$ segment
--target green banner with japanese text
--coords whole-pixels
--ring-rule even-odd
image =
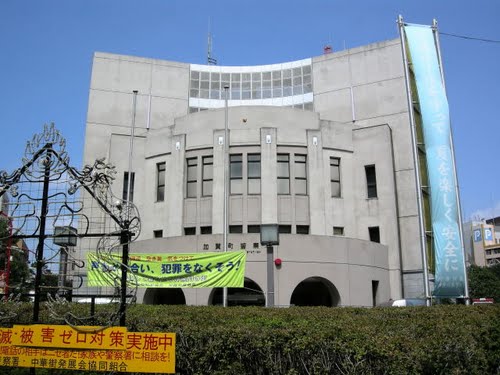
[[[129,255],[129,275],[128,279],[130,283],[137,283],[137,287],[176,288],[188,288],[243,287],[246,261],[246,251],[233,251],[227,252],[181,253],[172,254],[158,253],[137,253]],[[121,278],[121,255],[117,254],[111,255],[99,255],[95,253],[88,253],[87,271],[88,279],[88,286],[110,286],[115,287]]]

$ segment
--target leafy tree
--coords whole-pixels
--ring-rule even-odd
[[[500,263],[490,267],[481,267],[473,265],[469,267],[468,272],[470,298],[476,298],[488,297],[494,299],[496,303],[500,303]]]
[[[24,250],[19,248],[15,241],[11,241],[11,254],[9,282],[9,293],[16,294],[24,294],[29,292],[32,282],[32,276]],[[6,218],[2,217],[0,220],[0,270],[6,270],[9,229],[8,231],[8,222]]]

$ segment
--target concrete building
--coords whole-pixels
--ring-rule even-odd
[[[464,224],[464,243],[466,251],[469,257],[469,263],[474,264],[481,267],[490,266],[500,263],[500,217],[496,217],[490,219],[479,221],[471,221]]]
[[[223,251],[225,89],[228,85],[228,119],[230,154],[229,209],[229,248],[247,250],[246,288],[266,291],[266,248],[259,243],[260,224],[279,223],[280,245],[274,247],[274,257],[283,261],[274,271],[275,305],[371,306],[392,299],[424,296],[424,290],[420,220],[428,211],[428,194],[417,185],[411,122],[407,84],[413,78],[403,59],[401,41],[396,39],[292,62],[257,66],[209,66],[103,53],[94,53],[85,140],[84,163],[89,164],[102,156],[115,165],[118,173],[113,189],[116,196],[125,197],[127,192],[130,138],[135,121],[131,179],[133,200],[141,214],[142,232],[130,251],[151,253]],[[220,303],[222,291],[205,289],[139,289],[137,301],[147,303],[182,303],[200,305]],[[230,301],[244,301],[244,292],[229,290]],[[264,303],[259,293],[248,300]],[[417,198],[423,192],[422,208]],[[425,178],[425,167],[421,167],[420,175]],[[431,223],[424,217],[426,229]],[[426,157],[419,151],[421,162]]]

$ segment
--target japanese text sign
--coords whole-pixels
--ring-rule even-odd
[[[240,251],[223,252],[188,253],[168,254],[151,254],[147,253],[129,254],[129,280],[133,277],[138,287],[177,288],[235,287],[243,287],[246,261],[246,251]],[[120,279],[121,273],[120,265],[121,255],[116,255],[104,257],[93,253],[88,253],[88,286],[114,286],[115,280]]]
[[[451,131],[447,98],[442,79],[433,31],[430,27],[418,25],[406,25],[404,29],[408,43],[417,89],[421,113],[431,197],[431,216],[435,255],[435,285],[433,295],[440,297],[463,297],[465,293],[465,269],[463,249],[459,225],[461,225],[458,214],[458,199],[455,169],[451,139]]]
[[[92,327],[86,326],[75,329],[70,326],[62,325],[15,325],[12,329],[11,338],[11,344],[18,346],[28,346],[33,347],[56,348],[89,349],[123,349],[123,342],[127,334],[127,329],[124,327],[113,327],[100,330],[96,327]]]
[[[33,346],[16,346],[12,337],[16,336],[15,332],[33,330],[32,339],[34,343],[41,343],[42,328],[54,329],[55,332],[69,332],[73,328],[66,326],[40,325],[41,329],[34,329],[35,326],[16,326],[12,328],[0,328],[0,366],[23,367],[88,371],[109,371],[152,373],[175,373],[175,345],[176,337],[174,333],[147,332],[126,332],[124,328],[111,328],[102,332],[115,337],[111,345],[114,349],[104,350],[100,346],[90,349],[81,349],[77,346],[67,345],[61,348],[52,348]]]

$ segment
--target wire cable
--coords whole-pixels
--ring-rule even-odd
[[[440,35],[444,35],[454,37],[463,39],[479,41],[491,43],[500,43],[500,40],[498,40],[479,38],[461,35],[448,33],[443,32],[439,32]]]

